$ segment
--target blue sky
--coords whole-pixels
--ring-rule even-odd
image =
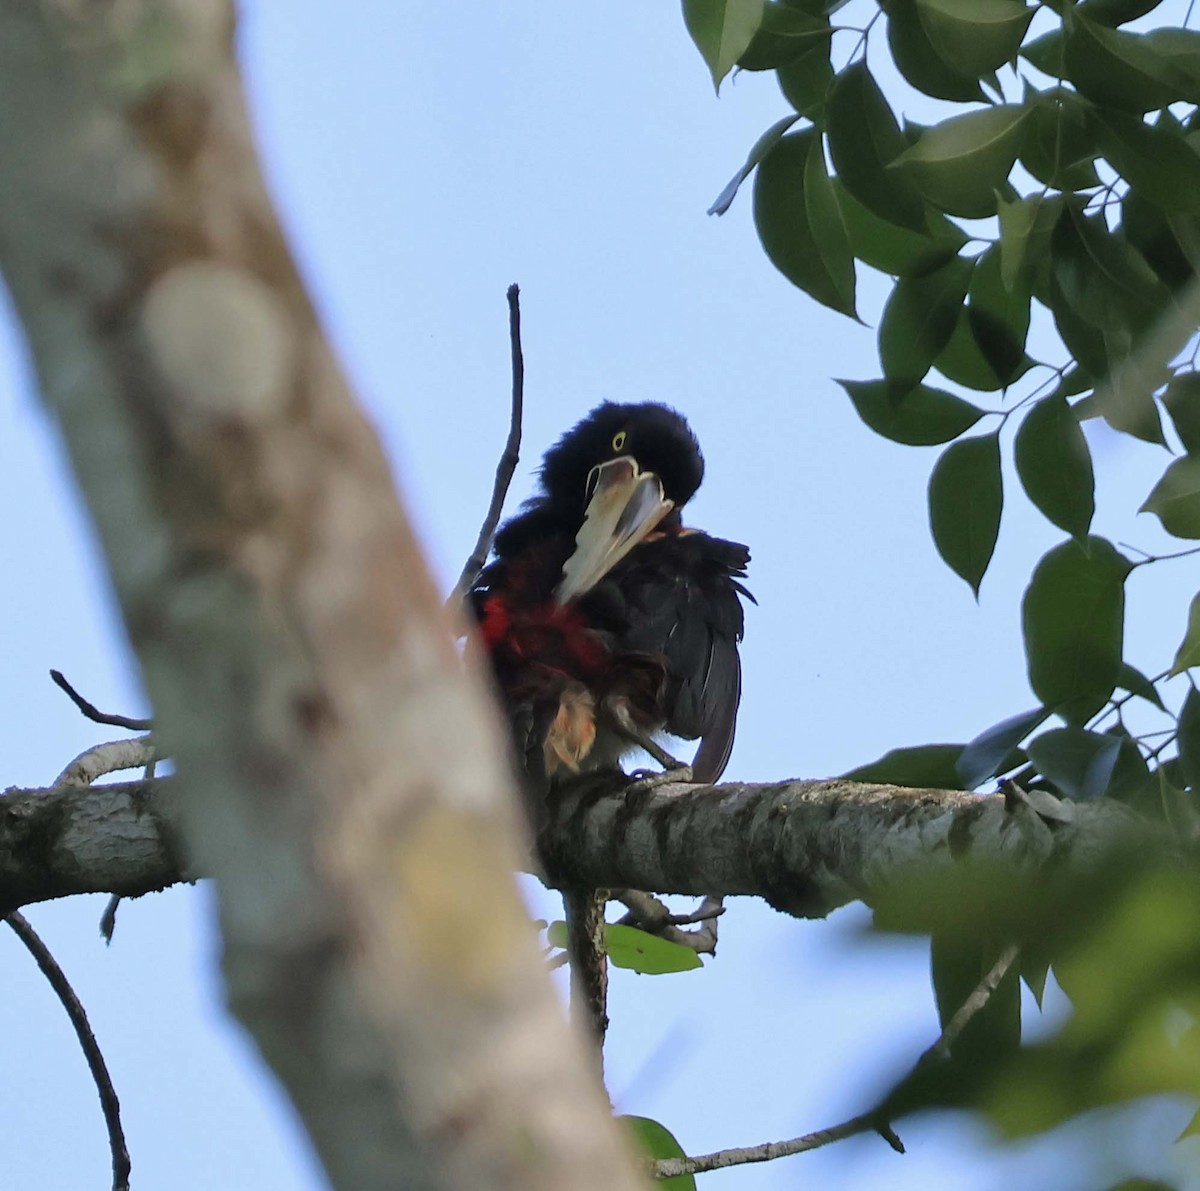
[[[752,546],[743,710],[729,777],[754,780],[833,775],[898,745],[965,738],[1031,704],[1019,634],[1019,597],[1034,561],[1061,536],[1028,506],[1011,474],[999,550],[979,600],[937,560],[925,523],[925,484],[937,451],[900,448],[871,435],[831,377],[878,376],[873,332],[817,306],[780,277],[759,252],[745,192],[723,220],[704,213],[761,131],[787,110],[769,75],[728,80],[718,101],[673,3],[392,5],[244,4],[241,49],[270,182],[326,324],[393,460],[398,483],[437,573],[448,588],[474,541],[507,425],[508,351],[504,291],[512,280],[522,285],[527,370],[525,444],[509,507],[526,494],[540,450],[601,399],[668,401],[688,414],[707,454],[708,478],[688,514],[693,523]],[[755,903],[736,903],[723,921],[720,954],[701,974],[655,979],[615,975],[608,1074],[618,1109],[658,1117],[694,1152],[791,1136],[856,1113],[937,1034],[921,942],[863,939],[861,909],[818,924],[792,922]],[[206,891],[179,889],[123,906],[113,947],[104,949],[96,930],[103,897],[32,908],[30,915],[76,983],[115,1074],[140,1191],[308,1191],[322,1185],[288,1110],[222,1006]],[[58,666],[98,705],[137,714],[143,703],[89,532],[9,318],[0,323],[0,397],[8,427],[0,472],[13,572],[0,591],[6,646],[5,783],[43,785],[97,736],[45,677]],[[0,1031],[0,1115],[7,1125],[0,1186],[62,1191],[107,1187],[107,1148],[93,1091],[60,1008],[15,940],[0,935],[0,1002],[20,1029]],[[707,1191],[776,1191],[802,1185],[848,1188],[1095,1188],[1132,1129],[1107,1116],[1061,1143],[994,1153],[980,1129],[942,1118],[902,1125],[907,1158],[869,1137],[777,1164],[704,1176]],[[1090,429],[1100,484],[1098,530],[1154,551],[1163,541],[1137,507],[1166,462],[1160,452]],[[1129,655],[1151,673],[1170,661],[1195,584],[1192,560],[1140,570],[1130,586]],[[1186,1106],[1162,1105],[1135,1127],[1148,1166],[1188,1119]],[[864,321],[875,323],[885,286],[862,276]],[[1058,363],[1060,351],[1043,335],[1036,348]],[[558,911],[531,891],[540,914]]]

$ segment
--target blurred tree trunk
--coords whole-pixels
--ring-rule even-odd
[[[619,1189],[640,1185],[598,1085],[544,975],[512,875],[523,849],[496,728],[478,678],[461,665],[375,436],[353,402],[316,320],[270,207],[254,152],[233,52],[234,15],[226,0],[20,0],[0,7],[0,264],[32,351],[42,394],[60,429],[107,559],[117,598],[155,710],[157,739],[178,766],[180,833],[191,864],[217,879],[229,1000],[294,1100],[334,1185],[342,1188]]]

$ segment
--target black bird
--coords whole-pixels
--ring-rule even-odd
[[[621,754],[640,744],[664,764],[672,761],[651,739],[660,732],[702,741],[692,764],[694,781],[713,782],[722,774],[732,748],[741,684],[737,647],[743,632],[742,583],[749,557],[747,547],[683,526],[680,512],[702,482],[704,465],[699,446],[684,417],[662,404],[600,404],[545,454],[540,473],[541,489],[496,535],[494,557],[472,589],[471,600],[497,684],[508,709],[517,753],[535,798],[572,773],[616,765]]]

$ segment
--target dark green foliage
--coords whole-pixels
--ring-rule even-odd
[[[957,774],[965,788],[972,789],[998,774],[1008,772],[1013,751],[1022,741],[1051,714],[1047,709],[1039,707],[1030,711],[1017,714],[994,725],[978,735],[964,748],[957,762]]]
[[[1083,541],[1071,540],[1051,550],[1037,565],[1023,599],[1022,616],[1030,684],[1040,699],[1074,725],[1081,724],[1102,708],[1120,679],[1124,622],[1124,582],[1131,564],[1103,538],[1090,537]]]
[[[894,441],[910,445],[935,445],[947,442],[968,430],[983,416],[984,411],[951,393],[924,385],[907,386],[894,381],[882,380],[864,382],[843,380],[838,382],[846,391],[863,421],[875,432]]]
[[[845,32],[825,0],[774,3],[743,58],[747,68],[776,68],[782,93],[806,124],[778,126],[755,149],[724,200],[755,165],[766,175],[755,217],[770,258],[797,286],[827,305],[857,318],[856,263],[893,278],[878,314],[879,379],[839,381],[868,428],[903,446],[943,446],[929,480],[930,529],[941,558],[978,593],[998,540],[1008,466],[1035,507],[1069,537],[1036,562],[1021,605],[1021,629],[1034,708],[993,725],[968,742],[897,748],[845,776],[864,781],[975,790],[1002,776],[1013,815],[1045,808],[1044,831],[1070,819],[1074,801],[1110,798],[1153,820],[1192,849],[1200,836],[1200,697],[1184,675],[1200,666],[1199,583],[1188,581],[1168,639],[1175,655],[1124,658],[1126,582],[1135,568],[1186,553],[1200,540],[1200,373],[1195,368],[1200,292],[1200,31],[1170,25],[1183,12],[1150,0],[885,0],[879,23]],[[1173,870],[1145,855],[1113,855],[1093,883],[1071,884],[1045,868],[1021,891],[968,865],[900,890],[876,915],[887,927],[935,932],[933,979],[943,1022],[956,1011],[1005,942],[1021,943],[1021,959],[949,1062],[925,1063],[882,1100],[884,1115],[936,1104],[977,1108],[1012,1135],[1049,1128],[1085,1109],[1168,1091],[1200,1098],[1200,888],[1193,859]],[[1122,451],[1173,450],[1142,504],[1150,532],[1180,539],[1157,555],[1125,554],[1096,532],[1098,488],[1114,430]],[[1018,976],[1040,997],[1051,972],[1076,1005],[1070,1023],[1039,1044],[1020,1048]],[[867,40],[874,66],[887,51],[903,80],[926,96],[916,125],[902,109],[907,90],[883,92],[861,46]],[[1026,348],[1031,319],[1057,331],[1062,350],[1035,361]],[[1197,558],[1167,564],[1186,576]],[[1135,609],[1144,587],[1128,584]]]
[[[1003,499],[998,435],[994,434],[960,441],[945,449],[934,468],[929,483],[929,509],[932,534],[939,553],[949,566],[968,583],[976,594],[991,559],[998,536]]]
[[[769,147],[758,166],[754,194],[754,221],[764,248],[771,261],[793,283],[827,306],[854,317],[855,282],[854,263],[841,213],[826,167],[820,137],[811,129],[786,134]]]
[[[1035,404],[1023,421],[1014,442],[1015,462],[1023,485],[1032,502],[1056,525],[1077,537],[1086,536],[1094,511],[1094,479],[1089,448],[1078,422],[1064,398],[1052,394]]]
[[[964,746],[957,744],[933,744],[893,750],[875,761],[858,767],[842,775],[848,780],[920,788],[945,789],[963,788],[956,766]]]
[[[685,1157],[685,1152],[676,1139],[661,1123],[646,1117],[627,1115],[620,1118],[629,1130],[639,1151],[651,1160]],[[666,1191],[695,1191],[696,1185],[694,1175],[683,1175],[659,1181],[653,1185]]]

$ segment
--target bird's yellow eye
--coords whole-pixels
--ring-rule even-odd
[[[612,438],[612,449],[618,452],[623,449],[627,440],[627,431],[621,430]]]

